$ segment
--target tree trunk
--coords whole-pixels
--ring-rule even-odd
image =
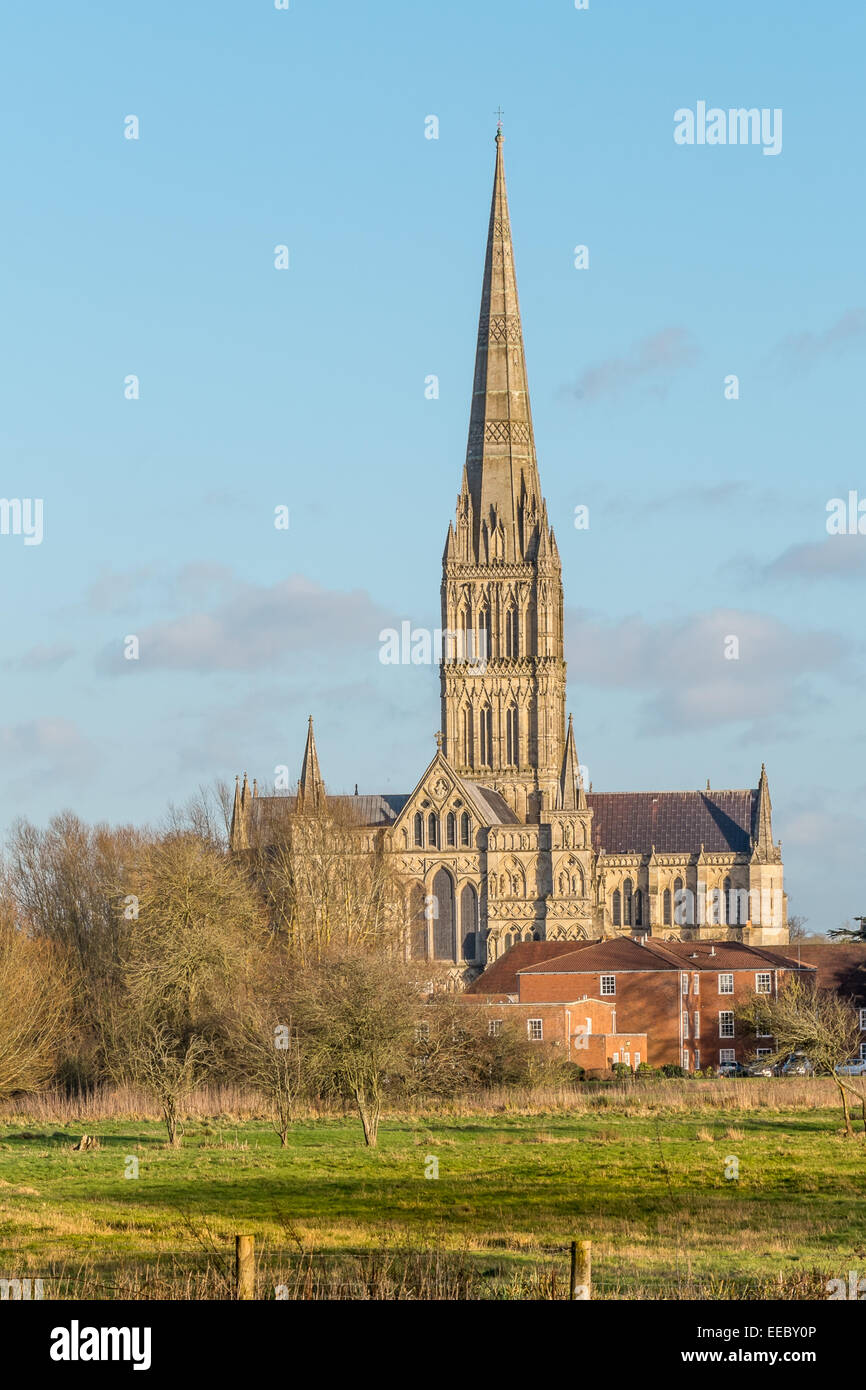
[[[839,1090],[842,1103],[845,1125],[845,1133],[846,1137],[853,1137],[847,1094],[844,1086],[834,1077]]]
[[[377,1146],[379,1115],[379,1106],[375,1103],[370,1103],[362,1096],[357,1096],[357,1103],[364,1134],[365,1144],[372,1148]]]

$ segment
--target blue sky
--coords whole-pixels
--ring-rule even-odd
[[[43,544],[0,535],[3,821],[73,808],[89,819],[151,821],[213,777],[299,766],[307,713],[314,712],[324,776],[334,790],[410,790],[432,753],[439,706],[436,669],[380,665],[378,631],[392,622],[437,627],[441,551],[462,473],[493,156],[494,109],[503,106],[509,193],[541,475],[564,564],[570,692],[581,756],[597,790],[753,785],[766,761],[792,908],[821,931],[862,910],[866,744],[862,717],[864,538],[827,536],[826,502],[866,486],[862,451],[866,314],[863,277],[862,60],[866,14],[851,3],[591,3],[445,0],[435,6],[251,0],[119,5],[92,0],[85,8],[52,3],[6,11],[0,33],[3,252],[0,417],[3,497],[44,498]],[[675,145],[673,112],[698,103],[783,110],[783,150]],[[121,658],[128,634],[142,641],[138,662]],[[724,637],[739,636],[740,660],[723,660]],[[574,269],[574,245],[590,247],[589,270]],[[277,244],[289,246],[290,269],[273,269]],[[590,507],[589,530],[573,528],[576,505]],[[140,400],[124,399],[127,375],[140,377]],[[724,378],[739,376],[740,399],[725,400]],[[288,532],[272,525],[279,504],[291,509]],[[124,139],[124,117],[139,118],[140,139]],[[440,377],[439,399],[424,399],[427,374]],[[423,138],[429,114],[439,117],[439,140]]]

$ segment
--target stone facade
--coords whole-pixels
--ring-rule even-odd
[[[581,940],[642,933],[673,939],[727,938],[754,944],[785,944],[788,938],[781,849],[772,839],[770,793],[763,767],[757,788],[715,792],[594,793],[584,788],[566,699],[561,564],[538,473],[514,264],[500,131],[496,138],[496,160],[483,283],[467,453],[454,522],[448,526],[442,573],[441,729],[435,755],[411,794],[346,797],[367,840],[388,854],[405,885],[412,925],[407,948],[414,955],[452,963],[455,980],[466,982],[518,940]],[[241,851],[273,798],[258,797],[245,780],[236,794],[231,846]],[[310,721],[297,805],[316,803],[325,795]]]

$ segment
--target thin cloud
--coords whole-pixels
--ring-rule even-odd
[[[770,354],[770,363],[780,370],[792,375],[797,375],[809,370],[825,358],[839,356],[849,351],[861,349],[866,343],[866,308],[859,307],[848,311],[827,329],[818,332],[807,330],[789,334],[778,343]]]
[[[783,579],[798,578],[810,580],[833,579],[858,580],[866,576],[866,536],[858,535],[829,535],[820,542],[801,543],[788,548],[765,568],[764,573],[768,579]]]
[[[636,385],[647,383],[659,394],[663,394],[675,374],[699,360],[700,352],[685,328],[679,327],[668,327],[637,342],[626,355],[605,360],[586,369],[567,393],[583,403],[593,403],[607,397],[616,397]]]

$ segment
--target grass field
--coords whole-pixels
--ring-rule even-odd
[[[839,1112],[827,1102],[787,1109],[795,1097],[784,1081],[729,1086],[720,1105],[718,1084],[693,1082],[666,1092],[568,1108],[391,1117],[383,1121],[378,1150],[365,1150],[355,1117],[308,1117],[296,1123],[285,1151],[263,1119],[187,1117],[181,1149],[167,1148],[162,1126],[155,1120],[114,1118],[59,1123],[13,1118],[0,1122],[0,1277],[44,1277],[46,1298],[71,1292],[107,1296],[132,1289],[140,1296],[226,1296],[234,1232],[253,1232],[258,1240],[260,1297],[282,1283],[292,1296],[368,1296],[523,1297],[563,1296],[570,1239],[593,1239],[595,1297],[754,1296],[823,1297],[824,1281],[866,1267],[866,1143],[841,1137]],[[96,1150],[74,1152],[72,1146],[85,1130],[100,1141]],[[756,1084],[773,1100],[751,1105]]]

